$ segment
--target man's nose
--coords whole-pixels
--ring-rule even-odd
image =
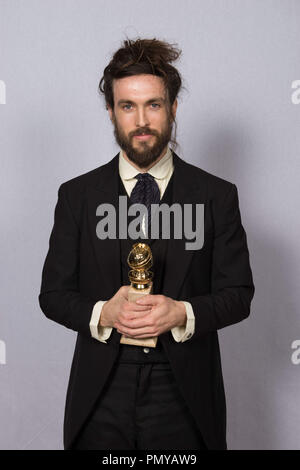
[[[137,109],[136,118],[136,125],[139,127],[144,127],[149,125],[150,124],[149,119],[147,116],[147,113],[145,109],[143,108],[139,108]]]

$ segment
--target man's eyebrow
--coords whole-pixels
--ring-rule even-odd
[[[151,104],[151,103],[159,101],[164,103],[165,101],[165,99],[161,97],[156,97],[151,99],[150,99],[145,103],[147,104]],[[135,104],[132,100],[120,99],[117,104],[118,106],[122,104]]]

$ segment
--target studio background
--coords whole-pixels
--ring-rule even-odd
[[[64,404],[76,333],[48,320],[40,310],[38,302],[42,268],[53,223],[58,187],[65,181],[108,162],[119,150],[114,140],[112,126],[97,88],[103,71],[112,54],[126,37],[154,37],[178,44],[184,53],[176,65],[182,75],[186,90],[181,93],[177,114],[179,147],[176,151],[181,158],[237,185],[243,226],[246,231],[254,282],[256,289],[249,319],[219,331],[226,399],[228,449],[300,449],[300,352],[299,288],[300,274],[299,244],[300,232],[299,212],[300,88],[300,2],[296,0],[171,0],[116,0],[112,2],[101,0],[0,0],[0,155],[1,161],[0,184],[1,229],[0,238],[0,449],[62,449]]]

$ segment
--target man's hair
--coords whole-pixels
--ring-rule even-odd
[[[162,78],[165,86],[168,110],[174,102],[182,86],[182,80],[179,72],[171,63],[177,60],[181,54],[181,50],[174,45],[157,39],[139,39],[134,40],[124,40],[122,47],[115,52],[109,64],[105,67],[104,72],[99,84],[99,92],[104,94],[106,104],[114,110],[113,80],[136,75],[145,74],[152,74]],[[176,136],[177,124],[175,119],[175,137],[170,141],[177,147]]]

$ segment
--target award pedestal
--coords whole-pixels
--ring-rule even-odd
[[[122,344],[134,345],[152,347],[156,347],[157,341],[157,337],[153,337],[136,339],[128,337],[124,335],[122,335],[120,342]],[[148,288],[142,289],[137,289],[132,286],[130,286],[128,293],[128,299],[130,302],[134,302],[144,296],[152,293],[152,291],[153,285],[152,280]]]

